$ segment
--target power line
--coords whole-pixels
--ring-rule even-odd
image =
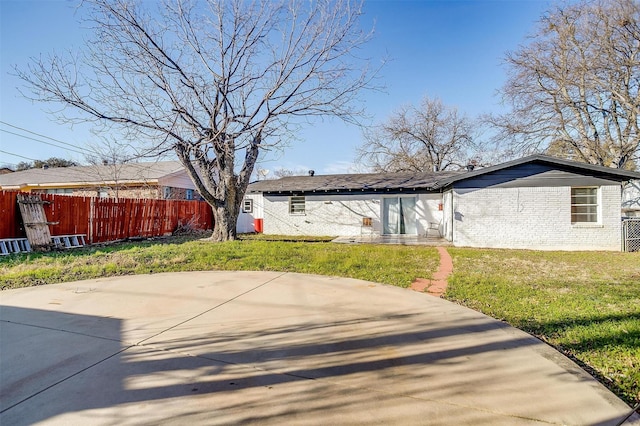
[[[30,137],[13,132],[4,129],[0,129],[0,131],[8,133],[13,135],[31,140],[58,148],[63,149],[85,155],[93,155],[100,154],[94,151],[44,135],[40,134],[18,126],[8,123],[4,121],[0,120],[0,124],[2,124],[28,133],[44,138],[81,150],[81,151],[60,146],[55,144]],[[124,161],[123,164],[126,163],[132,165],[139,169],[146,169],[147,167],[140,165],[134,165],[134,163],[128,161]],[[21,158],[27,158],[26,156]],[[38,161],[37,159],[32,161]]]
[[[48,142],[43,141],[27,136],[23,135],[3,129],[0,129],[0,131],[14,135],[20,137],[38,142],[44,144],[71,151],[81,154],[85,154],[86,153],[75,149],[68,148]]]
[[[29,160],[34,161],[38,161],[38,160],[20,155],[12,153],[6,151],[0,150],[0,153],[2,153],[13,156]]]
[[[8,126],[37,136],[54,141],[61,144],[78,149],[72,149],[57,145],[53,143],[44,141],[28,136],[2,129],[0,131],[40,143],[63,149],[85,155],[88,154],[93,155],[97,154],[94,151],[44,135],[26,129],[0,120],[0,124]],[[150,167],[144,163],[140,164],[138,163],[125,161],[121,164],[127,164],[140,170],[145,170]],[[33,161],[42,161],[3,151],[0,151],[7,154]]]
[[[5,122],[0,120],[0,123],[13,128],[47,139],[51,140],[55,142],[85,151],[87,151],[86,148],[81,147],[76,145],[65,142],[48,136],[37,133],[21,127]]]

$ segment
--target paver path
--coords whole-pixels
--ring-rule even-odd
[[[453,270],[453,266],[452,259],[445,247],[437,247],[440,257],[440,263],[438,271],[434,274],[433,279],[428,279],[418,278],[411,284],[411,289],[421,292],[426,292],[431,295],[438,297],[442,296],[446,290],[447,286],[447,279]]]

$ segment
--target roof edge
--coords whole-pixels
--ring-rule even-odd
[[[638,172],[578,162],[540,154],[535,154],[495,165],[471,171],[458,176],[454,176],[446,179],[439,183],[439,188],[445,187],[457,182],[472,178],[497,171],[524,164],[538,162],[575,169],[596,172],[605,174],[619,178],[626,178],[618,180],[629,180],[640,179],[640,173]]]

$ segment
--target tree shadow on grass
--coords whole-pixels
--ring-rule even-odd
[[[640,391],[640,385],[631,377],[623,383],[615,381],[581,359],[580,354],[588,351],[605,352],[610,351],[614,348],[618,351],[626,352],[630,358],[640,349],[640,311],[621,314],[608,314],[594,315],[589,317],[569,318],[557,321],[551,321],[523,324],[522,329],[547,341],[559,339],[561,343],[552,345],[599,380],[626,402],[632,405],[638,402]],[[608,359],[607,363],[612,364],[617,368],[628,369],[627,374],[637,373],[633,366],[627,366],[628,362],[620,358],[617,367],[614,359]],[[576,337],[572,339],[565,337],[570,331]],[[634,361],[639,364],[640,359]]]

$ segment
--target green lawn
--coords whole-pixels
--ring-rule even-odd
[[[449,282],[446,298],[507,322],[544,340],[575,360],[629,403],[640,400],[640,253],[548,252],[449,248],[454,264],[454,272]]]
[[[106,276],[197,270],[254,270],[295,272],[350,277],[404,287],[408,287],[415,278],[430,276],[438,268],[439,257],[435,248],[412,246],[345,245],[329,243],[326,238],[317,238],[294,241],[290,238],[271,237],[270,240],[254,238],[224,243],[214,243],[184,238],[175,238],[165,241],[126,243],[62,252],[8,256],[0,258],[0,289],[48,284]]]
[[[504,321],[541,338],[574,359],[629,404],[640,398],[640,253],[537,252],[533,251],[448,248],[454,260],[454,272],[445,297]],[[95,247],[73,251],[0,257],[0,288],[5,289],[70,281],[104,276],[196,270],[255,270],[284,271],[349,277],[406,287],[417,277],[429,278],[438,266],[438,252],[432,247],[381,245],[345,245],[328,243],[326,238],[312,238],[305,241],[289,238],[259,236],[226,243],[209,243],[186,237]]]

